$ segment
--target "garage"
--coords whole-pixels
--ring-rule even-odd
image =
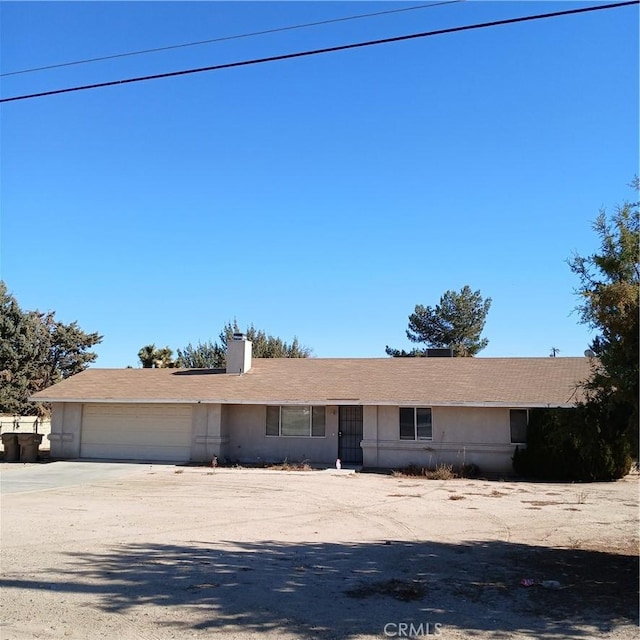
[[[80,451],[80,457],[87,458],[152,461],[161,461],[184,462],[190,460],[191,446],[191,407],[186,405],[149,404],[85,404],[83,412]]]

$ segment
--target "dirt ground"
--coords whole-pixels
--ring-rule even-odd
[[[126,475],[89,483],[5,494],[2,499],[1,639],[5,640],[222,638],[309,638],[357,640],[404,637],[554,639],[618,638],[628,640],[638,636],[638,475],[614,483],[565,484],[457,479],[442,481],[328,470],[304,472],[134,465]],[[2,475],[20,474],[23,466],[2,465]]]

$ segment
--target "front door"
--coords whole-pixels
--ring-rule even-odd
[[[363,411],[362,406],[339,406],[339,425],[338,456],[342,463],[349,464],[363,464],[363,452],[361,446],[361,442],[363,438]]]

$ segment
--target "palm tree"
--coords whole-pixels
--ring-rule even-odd
[[[142,347],[138,353],[139,358],[143,368],[153,368],[155,362],[158,358],[158,352],[155,347],[155,343]]]

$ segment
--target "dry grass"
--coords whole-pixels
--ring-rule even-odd
[[[282,462],[264,462],[244,463],[225,461],[221,462],[215,457],[210,464],[196,464],[196,466],[204,466],[210,469],[206,475],[214,475],[217,468],[221,468],[242,470],[257,469],[263,469],[281,471],[310,471],[314,470],[308,460],[304,460],[295,462],[290,462],[287,458]]]
[[[409,466],[393,471],[394,477],[423,477],[428,479],[441,480],[449,480],[458,477],[454,472],[452,465],[439,465],[434,469],[430,469],[426,467],[422,467],[415,465],[409,465]]]
[[[428,473],[427,475],[430,479],[443,480],[449,480],[457,477],[453,470],[453,465],[438,465],[434,471]]]
[[[312,468],[307,460],[292,463],[285,459],[282,463],[269,465],[268,464],[267,468],[272,470],[293,471],[312,471]]]

